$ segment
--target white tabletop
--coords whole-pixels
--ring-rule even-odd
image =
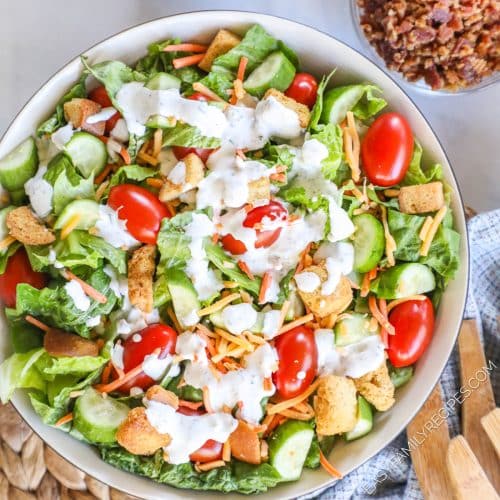
[[[357,49],[363,49],[350,19],[349,0],[308,0],[299,2],[287,0],[211,0],[87,0],[83,2],[72,0],[0,0],[0,134],[2,134],[21,107],[48,78],[68,61],[102,39],[131,26],[156,18],[176,13],[212,9],[230,9],[251,10],[290,18],[327,32]],[[461,96],[443,96],[422,94],[408,86],[408,92],[426,116],[441,140],[455,170],[465,202],[479,211],[500,207],[500,184],[498,180],[500,169],[500,84],[481,91]]]

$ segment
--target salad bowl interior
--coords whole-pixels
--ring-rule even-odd
[[[393,80],[362,55],[334,38],[301,24],[275,17],[245,12],[225,11],[205,11],[178,15],[160,19],[129,29],[98,44],[85,53],[91,63],[112,59],[133,63],[144,54],[148,44],[161,39],[178,37],[185,40],[205,43],[222,27],[241,33],[253,24],[258,23],[275,36],[282,39],[297,52],[305,70],[317,75],[329,73],[333,67],[338,68],[332,80],[335,85],[356,82],[369,82],[381,87],[390,110],[397,111],[406,117],[425,152],[424,165],[432,161],[442,164],[445,177],[453,192],[451,207],[455,218],[455,228],[462,235],[460,254],[461,266],[456,277],[447,287],[437,314],[434,336],[430,347],[416,365],[415,374],[411,382],[397,392],[397,404],[388,412],[377,415],[374,432],[359,440],[336,446],[330,457],[335,466],[345,475],[377,453],[402,431],[424,402],[439,378],[454,345],[462,317],[466,296],[468,276],[468,250],[464,211],[457,184],[445,153],[431,127],[413,103]],[[218,493],[177,490],[119,470],[103,462],[93,448],[56,429],[44,425],[32,408],[27,397],[19,391],[13,399],[13,404],[32,428],[50,446],[78,468],[115,488],[141,498],[156,499],[191,497],[218,498]],[[28,135],[34,133],[38,124],[49,115],[60,97],[79,77],[82,70],[80,59],[76,58],[63,68],[38,91],[17,116],[0,142],[0,157],[4,156]],[[264,498],[287,498],[296,497],[326,486],[333,480],[323,469],[305,470],[299,482],[286,483],[260,496]],[[10,354],[10,343],[3,319],[0,339],[0,362]]]

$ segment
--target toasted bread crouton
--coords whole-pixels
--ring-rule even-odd
[[[128,277],[129,297],[131,304],[137,307],[142,311],[148,313],[152,311],[153,307],[153,280],[155,269],[156,246],[152,245],[145,245],[135,251],[128,263]]]
[[[379,411],[386,411],[395,403],[394,394],[395,389],[389,375],[386,363],[384,362],[378,369],[368,373],[360,378],[353,379],[358,392]]]
[[[170,391],[165,389],[159,385],[154,385],[147,390],[145,395],[146,399],[164,404],[171,406],[175,409],[177,409],[179,405],[179,399],[177,395]]]
[[[261,452],[260,441],[257,432],[250,425],[245,422],[240,420],[238,423],[238,427],[234,430],[230,436],[231,454],[237,459],[250,464],[260,464],[261,460]]]
[[[95,342],[88,339],[82,338],[79,335],[52,328],[46,332],[43,339],[44,348],[49,355],[56,357],[69,357],[98,356],[99,352],[99,348]]]
[[[305,105],[296,101],[293,99],[284,95],[284,94],[276,89],[272,88],[268,89],[264,95],[264,99],[271,97],[275,98],[279,102],[284,106],[290,109],[298,115],[301,128],[306,128],[308,126],[311,116],[309,108]]]
[[[36,217],[29,207],[23,206],[15,209],[8,213],[6,220],[6,224],[10,235],[22,243],[29,245],[46,245],[55,241],[55,237],[51,230],[46,227],[41,220]]]
[[[210,72],[213,61],[219,56],[226,53],[240,43],[241,39],[239,36],[225,29],[220,29],[207,49],[205,56],[201,61],[198,66],[206,72]]]
[[[258,200],[269,200],[271,196],[270,189],[270,182],[269,177],[265,176],[255,180],[248,183],[248,197],[247,202],[251,203]]]
[[[409,214],[417,214],[438,211],[445,203],[442,183],[438,181],[430,183],[419,185],[401,187],[399,194],[399,205],[401,212]]]
[[[321,286],[312,292],[305,292],[298,289],[298,293],[305,304],[317,317],[324,318],[331,314],[339,314],[347,308],[353,299],[352,289],[349,280],[344,276],[342,276],[334,292],[330,295],[322,295]],[[328,279],[328,272],[323,261],[322,263],[304,268],[304,272],[312,272],[318,275],[322,284]]]
[[[204,170],[205,166],[202,160],[195,153],[189,153],[181,161],[176,164],[167,177],[164,184],[161,189],[159,195],[159,199],[164,202],[173,200],[179,197],[180,195],[197,187],[204,177]]]
[[[171,437],[167,434],[160,434],[149,422],[147,418],[145,407],[136,407],[129,411],[126,419],[122,422],[117,431],[116,436],[117,441],[121,446],[134,455],[152,455],[159,449],[168,445],[171,441]]]
[[[87,118],[97,113],[101,110],[101,106],[97,103],[89,99],[79,98],[74,98],[63,104],[65,119],[72,124],[74,128],[78,128],[96,135],[103,135],[105,130],[105,121],[102,121],[94,123],[87,123]]]
[[[357,418],[357,405],[356,388],[354,383],[350,378],[332,375],[321,378],[314,401],[314,408],[316,416],[316,430],[319,435],[332,435],[350,431],[355,427]]]

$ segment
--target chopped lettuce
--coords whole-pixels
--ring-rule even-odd
[[[230,77],[225,74],[215,72],[211,72],[199,81],[202,84],[214,92],[222,98],[228,101],[229,97],[226,91],[233,88],[233,82]]]
[[[421,166],[423,149],[416,140],[414,143],[414,148],[412,158],[407,172],[401,184],[404,185],[412,185],[423,184],[435,181],[439,181],[443,179],[442,167],[438,164],[436,164],[424,171]]]
[[[315,103],[311,113],[311,118],[308,127],[309,131],[313,132],[312,131],[321,129],[324,126],[319,122],[322,114],[323,108],[324,93],[328,84],[336,69],[334,69],[327,76],[323,76],[318,86],[316,102]]]
[[[163,135],[163,147],[168,146],[178,146],[204,148],[216,148],[220,146],[220,139],[213,137],[209,137],[203,136],[197,128],[185,123],[177,123],[174,127],[165,129]]]
[[[343,144],[342,130],[338,124],[327,124],[317,132],[311,134],[310,139],[316,139],[326,146],[328,149],[328,157],[323,160],[321,164],[322,168],[322,172],[325,178],[335,182],[337,171],[344,159]]]
[[[80,378],[99,369],[108,361],[108,357],[103,356],[57,357],[51,356],[45,352],[37,361],[36,366],[46,381],[53,381],[57,376],[64,375],[69,375]]]
[[[141,182],[148,178],[156,176],[158,173],[157,169],[150,168],[137,165],[126,165],[119,168],[113,175],[110,179],[108,190],[117,185],[126,183],[130,181]]]
[[[160,254],[160,261],[157,269],[158,274],[162,274],[166,268],[183,267],[191,255],[189,248],[190,238],[184,234],[184,228],[191,220],[191,213],[185,213],[179,214],[170,219],[163,219],[157,240],[157,244]]]
[[[5,312],[12,345],[15,353],[25,353],[43,346],[43,337],[41,334],[39,329],[26,321],[23,317],[18,316],[15,309],[6,309]]]
[[[11,257],[20,248],[21,244],[18,242],[14,242],[6,249],[2,250],[0,253],[0,275],[4,273],[6,268],[9,257]]]

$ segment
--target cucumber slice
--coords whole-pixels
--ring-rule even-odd
[[[292,420],[288,420],[277,428],[269,440],[269,459],[270,463],[278,472],[284,481],[292,481],[297,479],[301,476],[302,469],[313,439],[314,432],[310,425],[304,421]]]
[[[175,126],[177,122],[176,118],[172,117],[166,117],[159,115],[155,115],[147,119],[146,126],[150,128],[160,128],[162,129],[167,128],[171,128]]]
[[[372,430],[373,424],[373,414],[371,406],[362,396],[358,396],[357,421],[355,427],[350,431],[344,434],[347,441],[351,441],[359,438],[367,434]]]
[[[15,191],[22,190],[24,194],[24,185],[30,178],[34,176],[37,168],[38,160],[37,148],[33,138],[29,137],[0,161],[0,182],[4,188],[10,191]]]
[[[373,330],[370,330],[370,318],[367,314],[353,313],[349,313],[349,316],[337,322],[335,326],[335,345],[340,346],[344,346],[358,342],[369,336],[379,334],[379,328],[378,324]]]
[[[434,289],[436,285],[435,278],[430,268],[420,263],[406,263],[397,265],[381,273],[379,277],[372,283],[371,289],[379,298],[392,299],[404,298],[412,295],[428,293]]]
[[[128,406],[109,397],[104,398],[101,394],[92,388],[88,388],[76,401],[73,413],[74,418],[73,423],[75,428],[88,440],[94,443],[112,443],[116,441],[116,432],[119,426],[124,420],[130,410]]]
[[[213,325],[219,328],[225,329],[227,328],[223,320],[222,310],[216,312],[209,315],[210,320]],[[260,312],[257,312],[257,320],[253,326],[249,330],[253,333],[261,333],[262,331],[264,318],[264,314]]]
[[[331,123],[338,124],[342,122],[346,116],[347,111],[351,110],[363,96],[365,89],[365,85],[348,85],[334,88],[324,93],[321,121],[324,123]]]
[[[412,378],[414,370],[412,366],[401,367],[397,368],[389,364],[389,375],[392,383],[396,389],[404,385]]]
[[[197,293],[191,281],[185,273],[177,269],[167,269],[166,274],[167,284],[169,292],[172,298],[173,307],[176,315],[182,327],[185,328],[192,325],[186,323],[192,323],[188,320],[193,316],[193,312],[197,312],[201,308]]]
[[[96,137],[86,132],[76,132],[65,146],[65,150],[70,157],[74,166],[78,169],[83,176],[87,178],[93,173],[96,175],[105,167],[108,156],[106,147],[102,141]]]
[[[75,216],[79,216],[78,224],[73,229],[79,229],[86,230],[94,226],[98,219],[99,215],[99,204],[92,200],[85,199],[81,200],[74,200],[65,207],[57,219],[53,229],[60,230]]]
[[[181,80],[173,75],[164,72],[160,72],[152,76],[145,85],[146,88],[153,90],[166,90],[174,88],[179,90],[181,86]]]
[[[282,52],[278,51],[270,54],[248,77],[243,84],[246,91],[255,96],[260,97],[270,88],[274,88],[278,90],[283,91],[287,89],[293,81],[296,71],[294,66]]]
[[[20,206],[24,204],[27,198],[26,195],[24,188],[17,190],[9,193],[10,197],[10,202],[16,206]]]
[[[377,218],[370,214],[362,214],[352,218],[355,229],[353,245],[354,245],[354,270],[363,273],[367,272],[374,268],[381,259],[383,255],[385,247],[385,238],[383,225]]]

